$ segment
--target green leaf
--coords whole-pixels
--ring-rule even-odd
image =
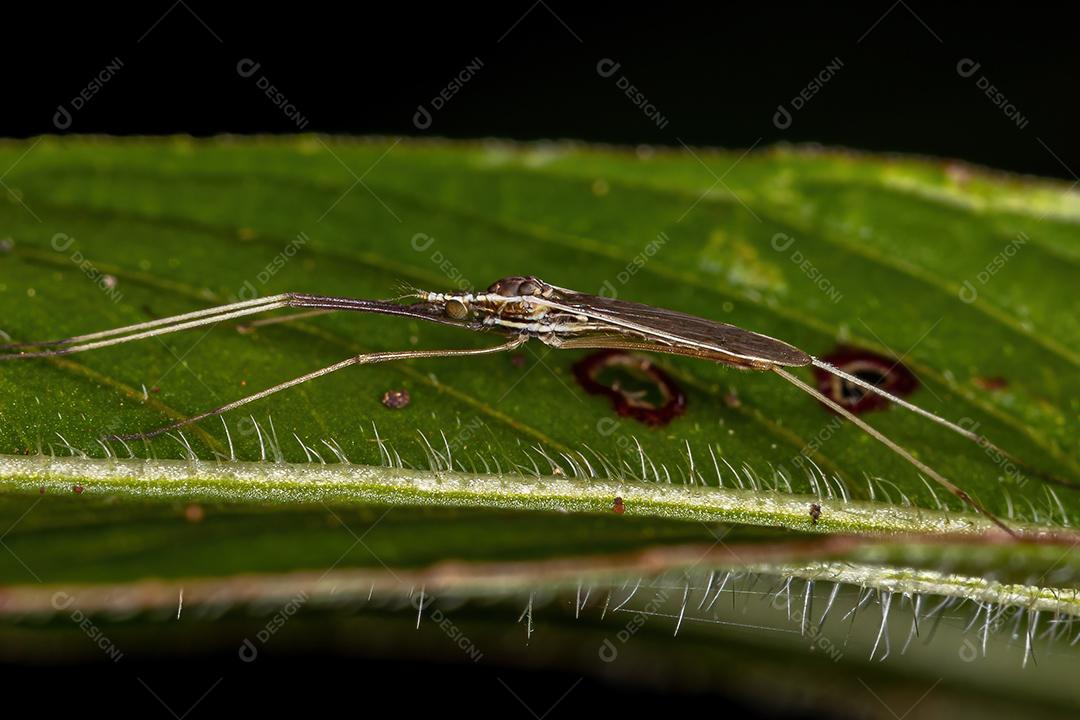
[[[231,323],[47,361],[0,363],[0,521],[5,528],[0,580],[11,589],[6,618],[57,613],[56,592],[74,593],[88,612],[112,612],[121,587],[144,599],[130,607],[151,612],[172,604],[178,587],[198,588],[188,607],[277,602],[300,590],[328,603],[330,577],[340,600],[415,594],[417,587],[515,605],[595,586],[593,616],[607,588],[678,576],[674,615],[686,610],[691,587],[708,594],[722,572],[753,572],[794,582],[832,580],[868,590],[885,610],[888,597],[948,597],[1031,613],[1026,622],[1077,615],[1080,560],[1069,530],[1079,519],[1080,326],[1071,289],[1079,261],[1080,200],[1064,185],[992,174],[953,163],[784,148],[751,154],[642,148],[635,152],[574,145],[361,140],[314,137],[243,140],[44,138],[0,144],[6,202],[0,202],[0,328],[14,341],[55,339],[288,290],[387,299],[401,282],[431,290],[481,289],[506,274],[533,274],[558,285],[671,308],[779,337],[819,357],[848,345],[901,361],[919,380],[912,402],[977,429],[1018,459],[1015,464],[896,407],[863,417],[1015,525],[1057,533],[1022,547],[985,542],[987,523],[870,438],[778,378],[685,358],[652,358],[687,395],[686,414],[659,428],[616,415],[608,399],[583,392],[571,367],[589,353],[528,346],[512,355],[406,361],[348,369],[144,445],[97,442],[104,435],[152,429],[361,352],[416,348],[480,348],[498,339],[401,319],[335,313],[241,332]],[[404,388],[411,396],[407,408],[384,407],[383,393]],[[655,642],[652,652],[679,655],[680,643]],[[817,524],[808,517],[811,501],[823,508]]]

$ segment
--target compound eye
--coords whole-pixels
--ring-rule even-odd
[[[502,278],[491,285],[488,289],[488,293],[497,294],[506,297],[514,295],[516,291],[521,279],[517,277],[512,276]]]
[[[467,318],[469,314],[469,309],[467,305],[461,301],[456,299],[451,299],[446,303],[445,311],[448,317],[457,320],[461,320]]]
[[[518,290],[519,294],[523,296],[528,296],[537,294],[539,290],[539,286],[533,280],[526,280],[520,284]]]

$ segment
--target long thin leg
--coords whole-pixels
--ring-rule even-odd
[[[458,321],[446,316],[441,306],[423,302],[406,305],[391,302],[295,293],[284,293],[265,298],[226,305],[54,341],[0,346],[5,349],[43,348],[0,355],[0,360],[12,360],[62,356],[115,345],[218,323],[224,321],[288,307],[321,309],[327,311],[351,311],[403,316],[474,330],[488,329],[480,321]]]
[[[219,415],[278,392],[351,366],[414,358],[451,357],[491,354],[515,349],[528,340],[528,336],[519,335],[504,343],[493,347],[476,349],[399,351],[378,352],[358,355],[279,384],[211,410],[157,429],[149,432],[110,436],[104,439],[129,440],[148,439],[202,420],[206,418]]]
[[[205,309],[97,332],[80,335],[57,340],[19,343],[0,345],[0,348],[8,350],[21,348],[69,345],[134,333],[145,330],[178,324],[197,319],[203,319],[203,324],[215,322],[218,315],[231,314],[243,309],[248,309],[250,313],[263,312],[271,305],[278,306],[289,298],[287,294],[279,294]],[[30,353],[24,353],[11,357],[26,357]]]
[[[917,459],[908,451],[834,401],[788,372],[774,365],[771,369],[786,380],[826,405],[848,420],[944,487],[961,500],[985,516],[992,522],[1011,536],[1018,537],[1016,532],[970,496],[967,492],[960,488],[937,472]]]
[[[1075,485],[1052,474],[1032,468],[1029,464],[1000,447],[981,434],[976,433],[892,394],[873,384],[817,358],[812,358],[813,365],[850,383],[882,397],[902,407],[934,422],[974,442],[982,447],[989,448],[1013,463],[1023,467],[1033,473],[1058,483],[1069,486]]]

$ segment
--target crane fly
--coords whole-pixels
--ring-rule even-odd
[[[148,439],[213,416],[217,416],[267,396],[351,366],[414,358],[475,356],[510,351],[534,338],[554,348],[573,349],[587,348],[635,350],[694,357],[745,370],[770,371],[811,396],[870,435],[1012,536],[1015,532],[969,494],[831,398],[799,379],[789,369],[814,366],[866,391],[873,393],[1009,458],[1013,457],[980,435],[921,408],[778,339],[734,326],[648,305],[582,293],[553,285],[531,276],[512,276],[500,279],[483,292],[436,293],[413,288],[400,300],[413,299],[412,304],[298,293],[283,293],[54,341],[6,345],[0,361],[62,356],[288,308],[303,309],[299,313],[262,319],[250,325],[270,324],[322,312],[351,311],[408,317],[473,330],[499,333],[506,338],[503,343],[485,348],[371,352],[357,355],[210,410],[151,431],[111,437],[120,440]]]

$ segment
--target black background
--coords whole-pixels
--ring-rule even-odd
[[[52,119],[115,57],[124,65],[74,117],[69,132],[139,134],[294,133],[297,127],[255,85],[265,75],[307,121],[304,130],[336,133],[433,135],[454,137],[571,138],[623,144],[714,145],[739,148],[778,142],[809,142],[960,158],[1004,169],[1074,179],[1069,167],[1080,169],[1080,135],[1077,131],[1077,25],[1063,12],[1026,4],[881,2],[813,4],[717,3],[706,9],[669,3],[632,7],[523,0],[488,9],[396,3],[387,6],[295,4],[276,11],[260,5],[220,7],[213,3],[160,1],[119,13],[88,7],[24,17],[5,7],[7,73],[0,134],[18,137],[57,132]],[[421,133],[412,123],[418,104],[428,104],[475,57],[484,65]],[[779,104],[787,105],[835,57],[844,65],[782,131],[771,122]],[[663,131],[647,119],[614,84],[624,74],[669,121]],[[1027,121],[1022,130],[976,86],[984,75]],[[616,78],[600,78],[595,66],[606,57],[622,64]],[[256,77],[241,78],[236,65],[245,58],[261,64]],[[956,65],[965,57],[981,64],[975,75],[961,78]]]
[[[750,146],[784,142],[805,142],[952,157],[1013,171],[1075,179],[1071,168],[1080,169],[1080,135],[1077,131],[1077,24],[1059,10],[1032,4],[879,2],[836,4],[715,3],[706,8],[665,2],[637,7],[523,0],[483,9],[448,4],[430,9],[410,3],[327,5],[232,5],[164,0],[108,11],[88,5],[70,9],[4,10],[5,66],[0,136],[21,137],[57,132],[53,116],[116,57],[123,66],[73,117],[69,132],[127,134],[289,133],[297,128],[236,66],[250,58],[307,120],[304,130],[333,133],[466,137],[567,138],[622,144]],[[497,692],[492,676],[513,676],[508,668],[449,668],[315,655],[272,658],[254,675],[224,683],[190,717],[236,708],[258,711],[338,706],[371,713],[372,692],[384,695],[388,712],[470,712],[483,708],[461,694]],[[93,666],[23,669],[8,666],[3,676],[30,698],[44,693],[84,713],[88,702],[107,712],[130,708],[151,717],[169,714],[133,683],[109,688],[111,667]],[[674,710],[678,698],[586,680],[550,716]],[[146,660],[136,667],[182,712],[198,697],[187,663]],[[477,57],[483,66],[421,133],[413,124],[413,115]],[[782,131],[772,123],[778,104],[788,104],[835,57],[843,66]],[[618,74],[627,76],[668,121],[658,130],[614,84]],[[1021,129],[976,86],[982,75],[995,85],[1027,121]],[[232,656],[199,658],[200,679],[236,662]],[[714,710],[743,715],[754,713],[731,699],[707,698]],[[490,708],[506,717],[529,717],[508,695]],[[616,78],[599,77],[596,63],[607,57],[622,64]],[[974,76],[961,78],[956,64],[967,57],[981,64]],[[560,674],[552,674],[548,686],[569,685]]]

